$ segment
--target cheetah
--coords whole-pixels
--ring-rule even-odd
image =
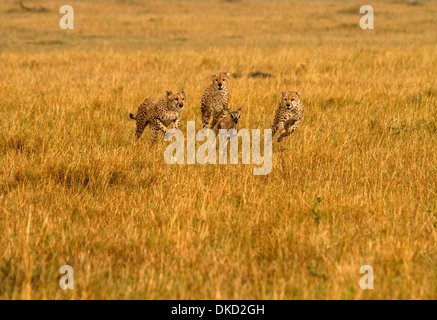
[[[212,82],[206,89],[202,97],[201,102],[202,123],[203,129],[208,128],[213,129],[220,119],[226,115],[225,107],[229,106],[228,105],[228,84],[230,76],[230,73],[221,73],[219,74],[212,74],[211,76]],[[209,123],[210,119],[212,114],[212,121],[210,125]]]
[[[151,142],[156,142],[159,131],[165,132],[169,129],[167,127],[174,121],[174,128],[178,130],[180,123],[180,118],[181,110],[184,106],[185,98],[185,91],[177,92],[174,93],[168,89],[165,94],[156,101],[147,97],[138,108],[137,116],[129,112],[130,119],[136,120],[137,126],[135,135],[138,140],[145,128],[150,124],[151,134]]]
[[[272,135],[273,137],[278,130],[280,133],[280,135],[276,141],[281,142],[283,138],[293,133],[296,129],[302,120],[303,116],[304,107],[300,100],[300,91],[294,92],[285,92],[285,90],[282,94],[282,100],[278,107],[276,111],[274,120],[272,126]]]

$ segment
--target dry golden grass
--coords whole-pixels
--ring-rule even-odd
[[[416,7],[400,1],[378,1],[375,5],[375,31],[359,29],[359,1],[343,2],[185,1],[158,2],[140,1],[71,2],[75,10],[75,30],[60,30],[59,1],[25,1],[26,6],[46,6],[48,13],[24,13],[13,0],[0,2],[0,299],[168,299],[330,299],[437,299],[437,133],[437,36],[437,2],[421,1]],[[200,127],[200,96],[209,82],[209,73],[224,70],[233,72],[230,88],[232,106],[243,106],[240,128],[269,128],[281,90],[301,89],[306,117],[297,131],[280,146],[274,144],[273,171],[267,176],[253,176],[253,165],[166,165],[163,156],[167,141],[151,145],[146,133],[137,143],[134,138],[135,123],[126,116],[147,96],[157,97],[167,89],[186,89],[187,101],[182,117],[183,132],[189,119]],[[64,291],[59,288],[59,268],[67,263],[75,270],[75,289]],[[372,265],[375,272],[375,289],[363,291],[359,286],[361,265]],[[253,78],[248,75],[256,70],[272,74],[270,78]]]

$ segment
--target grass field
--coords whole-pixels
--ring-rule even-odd
[[[48,9],[44,12],[22,10],[17,1],[7,0],[0,3],[0,299],[437,299],[437,1],[428,1],[214,1],[70,1],[75,13],[75,30],[61,30],[59,25],[61,1],[23,1],[27,7]],[[254,165],[166,165],[163,154],[168,142],[149,143],[148,130],[138,142],[134,140],[135,122],[127,118],[147,96],[158,97],[167,89],[187,91],[187,102],[182,114],[182,132],[186,131],[186,121],[194,120],[200,128],[200,98],[213,72],[231,71],[230,94],[232,108],[243,107],[240,128],[269,128],[282,90],[300,90],[306,117],[296,132],[281,144],[273,143],[273,170],[268,176],[253,176]],[[361,30],[359,8],[366,3],[374,7],[375,30]],[[375,275],[374,290],[360,290],[361,265],[372,265]],[[71,265],[74,269],[74,290],[60,290],[60,266]],[[256,72],[266,73],[265,77],[254,76]]]

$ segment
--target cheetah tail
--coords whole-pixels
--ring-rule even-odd
[[[136,120],[136,116],[134,114],[130,113],[129,112],[129,117],[134,120]]]

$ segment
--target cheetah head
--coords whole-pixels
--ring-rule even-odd
[[[241,112],[241,108],[239,108],[239,109],[235,111],[231,111],[227,108],[225,107],[227,112],[228,112],[232,120],[235,124],[238,124],[240,118]]]
[[[218,74],[211,74],[212,82],[217,90],[221,90],[226,89],[229,81],[230,75],[230,73],[222,73]]]
[[[287,92],[283,91],[282,93],[283,105],[289,110],[290,110],[296,107],[300,101],[300,91],[294,92],[293,91]]]
[[[173,108],[177,110],[179,110],[183,108],[184,107],[185,97],[185,92],[183,89],[181,92],[177,92],[173,93],[171,90],[167,90],[166,95],[167,93],[168,104]]]

